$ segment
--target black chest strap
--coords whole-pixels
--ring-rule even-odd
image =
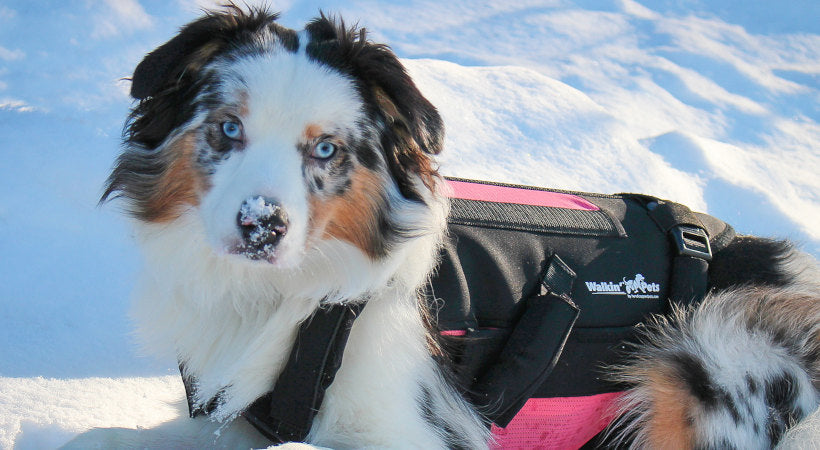
[[[364,307],[365,303],[339,305],[335,304],[318,310],[301,325],[286,364],[276,381],[273,390],[258,399],[241,414],[263,435],[277,443],[304,441],[321,406],[325,392],[332,383],[341,364],[345,346],[354,321]],[[204,409],[197,409],[193,403],[193,388],[196,381],[186,376],[182,371],[191,416],[208,413],[214,402]]]

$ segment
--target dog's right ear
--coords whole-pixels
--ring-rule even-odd
[[[237,43],[241,35],[254,33],[264,26],[271,24],[278,16],[261,9],[246,12],[234,5],[229,5],[224,12],[212,12],[182,28],[177,36],[148,54],[136,68],[132,78],[131,96],[138,100],[143,100],[163,92],[180,88],[193,80],[202,68],[231,43]]]
[[[166,89],[175,87],[187,71],[189,65],[196,63],[194,57],[199,56],[201,66],[217,48],[212,48],[211,51],[197,52],[197,49],[204,48],[211,39],[219,24],[215,16],[208,16],[185,26],[177,36],[148,54],[144,58],[134,71],[130,93],[135,99],[142,100]]]

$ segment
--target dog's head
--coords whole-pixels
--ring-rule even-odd
[[[341,240],[353,245],[373,260],[384,256],[392,246],[414,232],[411,217],[429,199],[438,178],[431,158],[441,150],[443,129],[437,110],[423,97],[389,47],[369,42],[363,30],[350,29],[323,15],[298,32],[280,26],[271,12],[231,8],[210,14],[183,27],[178,35],[146,56],[133,73],[131,93],[137,102],[126,128],[125,149],[111,175],[103,199],[115,196],[126,198],[133,216],[147,223],[172,223],[184,215],[196,215],[213,250],[284,267],[296,265],[306,250],[323,240]]]

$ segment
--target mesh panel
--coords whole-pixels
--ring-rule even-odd
[[[619,236],[619,231],[607,214],[603,210],[593,211],[579,210],[560,208],[459,199],[455,198],[450,200],[452,205],[449,222],[455,224],[541,233],[550,233],[595,236]]]
[[[499,428],[494,425],[491,430],[496,441],[491,447],[493,450],[568,449],[575,450],[582,446],[605,428],[613,418],[610,412],[611,405],[621,394],[617,392],[581,397],[543,398],[531,398],[505,428]]]

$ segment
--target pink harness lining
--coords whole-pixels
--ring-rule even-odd
[[[440,333],[443,336],[453,336],[462,337],[467,335],[468,330],[464,329],[455,329],[453,330],[441,330]],[[500,328],[492,327],[482,327],[478,330],[497,330]]]
[[[491,431],[496,441],[490,445],[492,449],[516,450],[547,449],[575,450],[579,448],[604,429],[614,419],[611,406],[621,394],[616,392],[580,397],[544,398],[530,398],[508,426],[503,429],[493,425]]]
[[[526,189],[504,186],[491,185],[451,180],[446,180],[452,191],[450,197],[459,199],[539,206],[589,211],[595,211],[600,210],[597,206],[581,197],[575,195],[534,189]]]
[[[440,334],[444,336],[466,336],[467,332],[467,330],[461,330],[457,329],[455,330],[444,330],[440,331]]]

